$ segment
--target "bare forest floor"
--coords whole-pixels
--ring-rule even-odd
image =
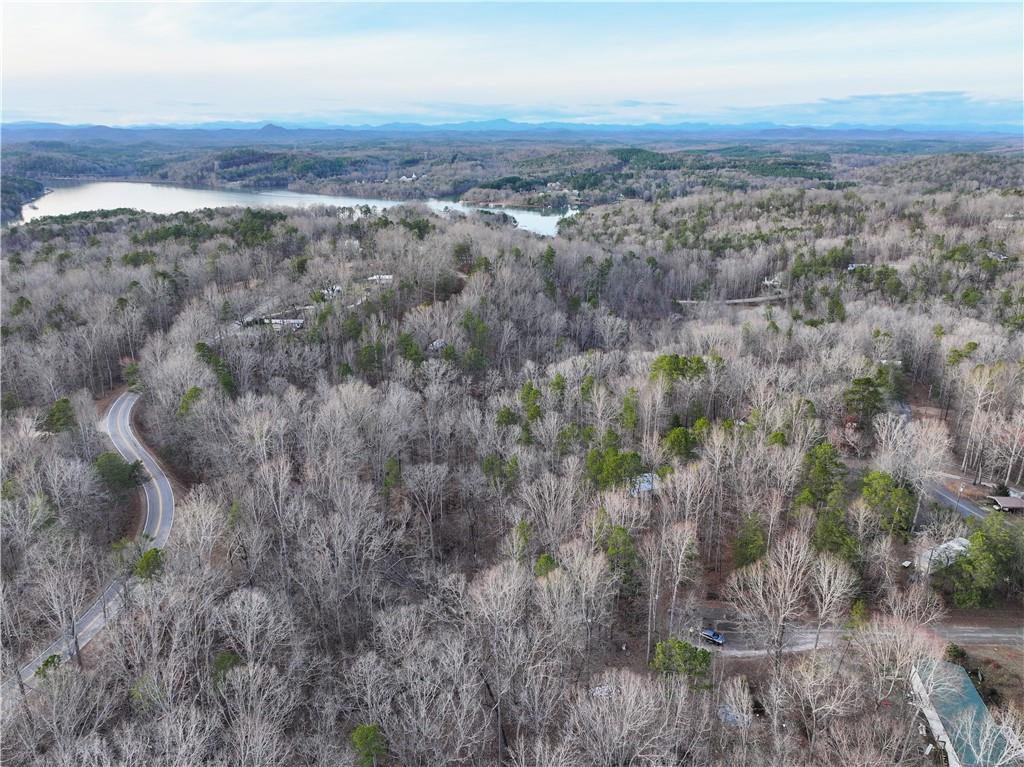
[[[919,414],[922,416],[932,418],[942,418],[942,408],[934,401],[932,387],[918,383],[910,386],[907,393],[907,403],[912,407],[915,416]]]
[[[959,663],[966,669],[982,697],[990,705],[1002,705],[1009,702],[1024,710],[1024,609],[1019,604],[1003,603],[987,608],[950,608],[943,622],[949,625],[983,627],[998,632],[1015,629],[1021,640],[1016,644],[985,644],[983,636],[977,641],[957,640],[957,644],[968,653]]]
[[[132,426],[139,441],[153,456],[170,481],[176,500],[186,494],[191,486],[197,483],[198,479],[187,469],[174,462],[158,448],[155,440],[150,439],[140,414],[141,410],[147,406],[143,400],[132,413]]]
[[[1024,708],[1024,648],[998,645],[975,645],[967,648],[967,656],[961,663],[967,671],[982,697],[990,705],[1001,705],[1011,702],[1019,708]]]
[[[117,542],[129,538],[134,538],[142,531],[145,519],[144,494],[140,486],[134,491],[112,499],[107,513],[105,526],[94,534],[97,542],[108,550]],[[123,385],[103,393],[94,399],[97,415],[97,424],[103,421],[114,401],[126,389]],[[97,640],[82,648],[81,657],[83,664],[88,667],[105,640],[102,634]],[[107,579],[103,578],[90,593],[87,600],[90,604],[99,598],[108,585]],[[113,447],[105,440],[104,449],[109,451]],[[31,656],[27,654],[22,660],[26,660]],[[34,652],[42,648],[34,648]]]

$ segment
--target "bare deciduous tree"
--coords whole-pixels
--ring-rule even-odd
[[[747,631],[761,639],[777,669],[781,665],[783,650],[789,630],[804,613],[804,602],[814,561],[809,542],[803,534],[793,532],[781,539],[765,558],[733,573],[728,582],[727,591],[730,600],[739,612]]]
[[[821,553],[811,569],[810,580],[810,591],[817,616],[814,649],[817,650],[822,627],[827,624],[833,624],[839,621],[847,610],[856,593],[857,585],[857,577],[850,567],[837,557],[828,553]]]

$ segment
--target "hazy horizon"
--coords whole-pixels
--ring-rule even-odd
[[[680,4],[676,5],[278,4],[234,5],[58,5],[11,3],[5,6],[3,40],[3,122],[31,121],[120,126],[185,125],[225,122],[353,126],[408,122],[434,124],[503,119],[524,123],[556,122],[627,125],[680,123],[903,126],[997,126],[1010,131],[1023,126],[1024,16],[1019,3],[953,4]]]
[[[925,132],[1004,133],[1016,136],[1022,125],[971,122],[923,124],[911,122],[886,124],[862,122],[835,122],[827,123],[760,121],[730,122],[706,120],[681,120],[670,122],[574,122],[562,120],[511,120],[507,118],[482,118],[474,120],[447,120],[426,118],[413,120],[396,119],[372,122],[331,122],[312,117],[307,119],[214,120],[195,122],[165,122],[122,124],[91,122],[78,123],[28,119],[2,120],[0,124],[10,127],[27,126],[57,126],[68,129],[83,128],[112,128],[126,130],[256,130],[273,127],[291,130],[371,130],[403,126],[426,129],[451,127],[464,128],[479,125],[485,130],[502,124],[521,129],[550,126],[596,130],[641,129],[649,128],[653,130],[679,128],[699,133],[702,126],[714,129],[745,131],[759,128],[839,130],[891,130],[909,132]]]

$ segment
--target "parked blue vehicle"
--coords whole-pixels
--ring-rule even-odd
[[[717,645],[724,645],[725,641],[724,635],[713,629],[709,628],[705,628],[700,631],[701,638]]]

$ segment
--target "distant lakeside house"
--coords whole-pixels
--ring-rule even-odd
[[[631,496],[636,497],[653,493],[657,490],[657,476],[653,473],[648,472],[638,475],[630,480],[630,492]]]

